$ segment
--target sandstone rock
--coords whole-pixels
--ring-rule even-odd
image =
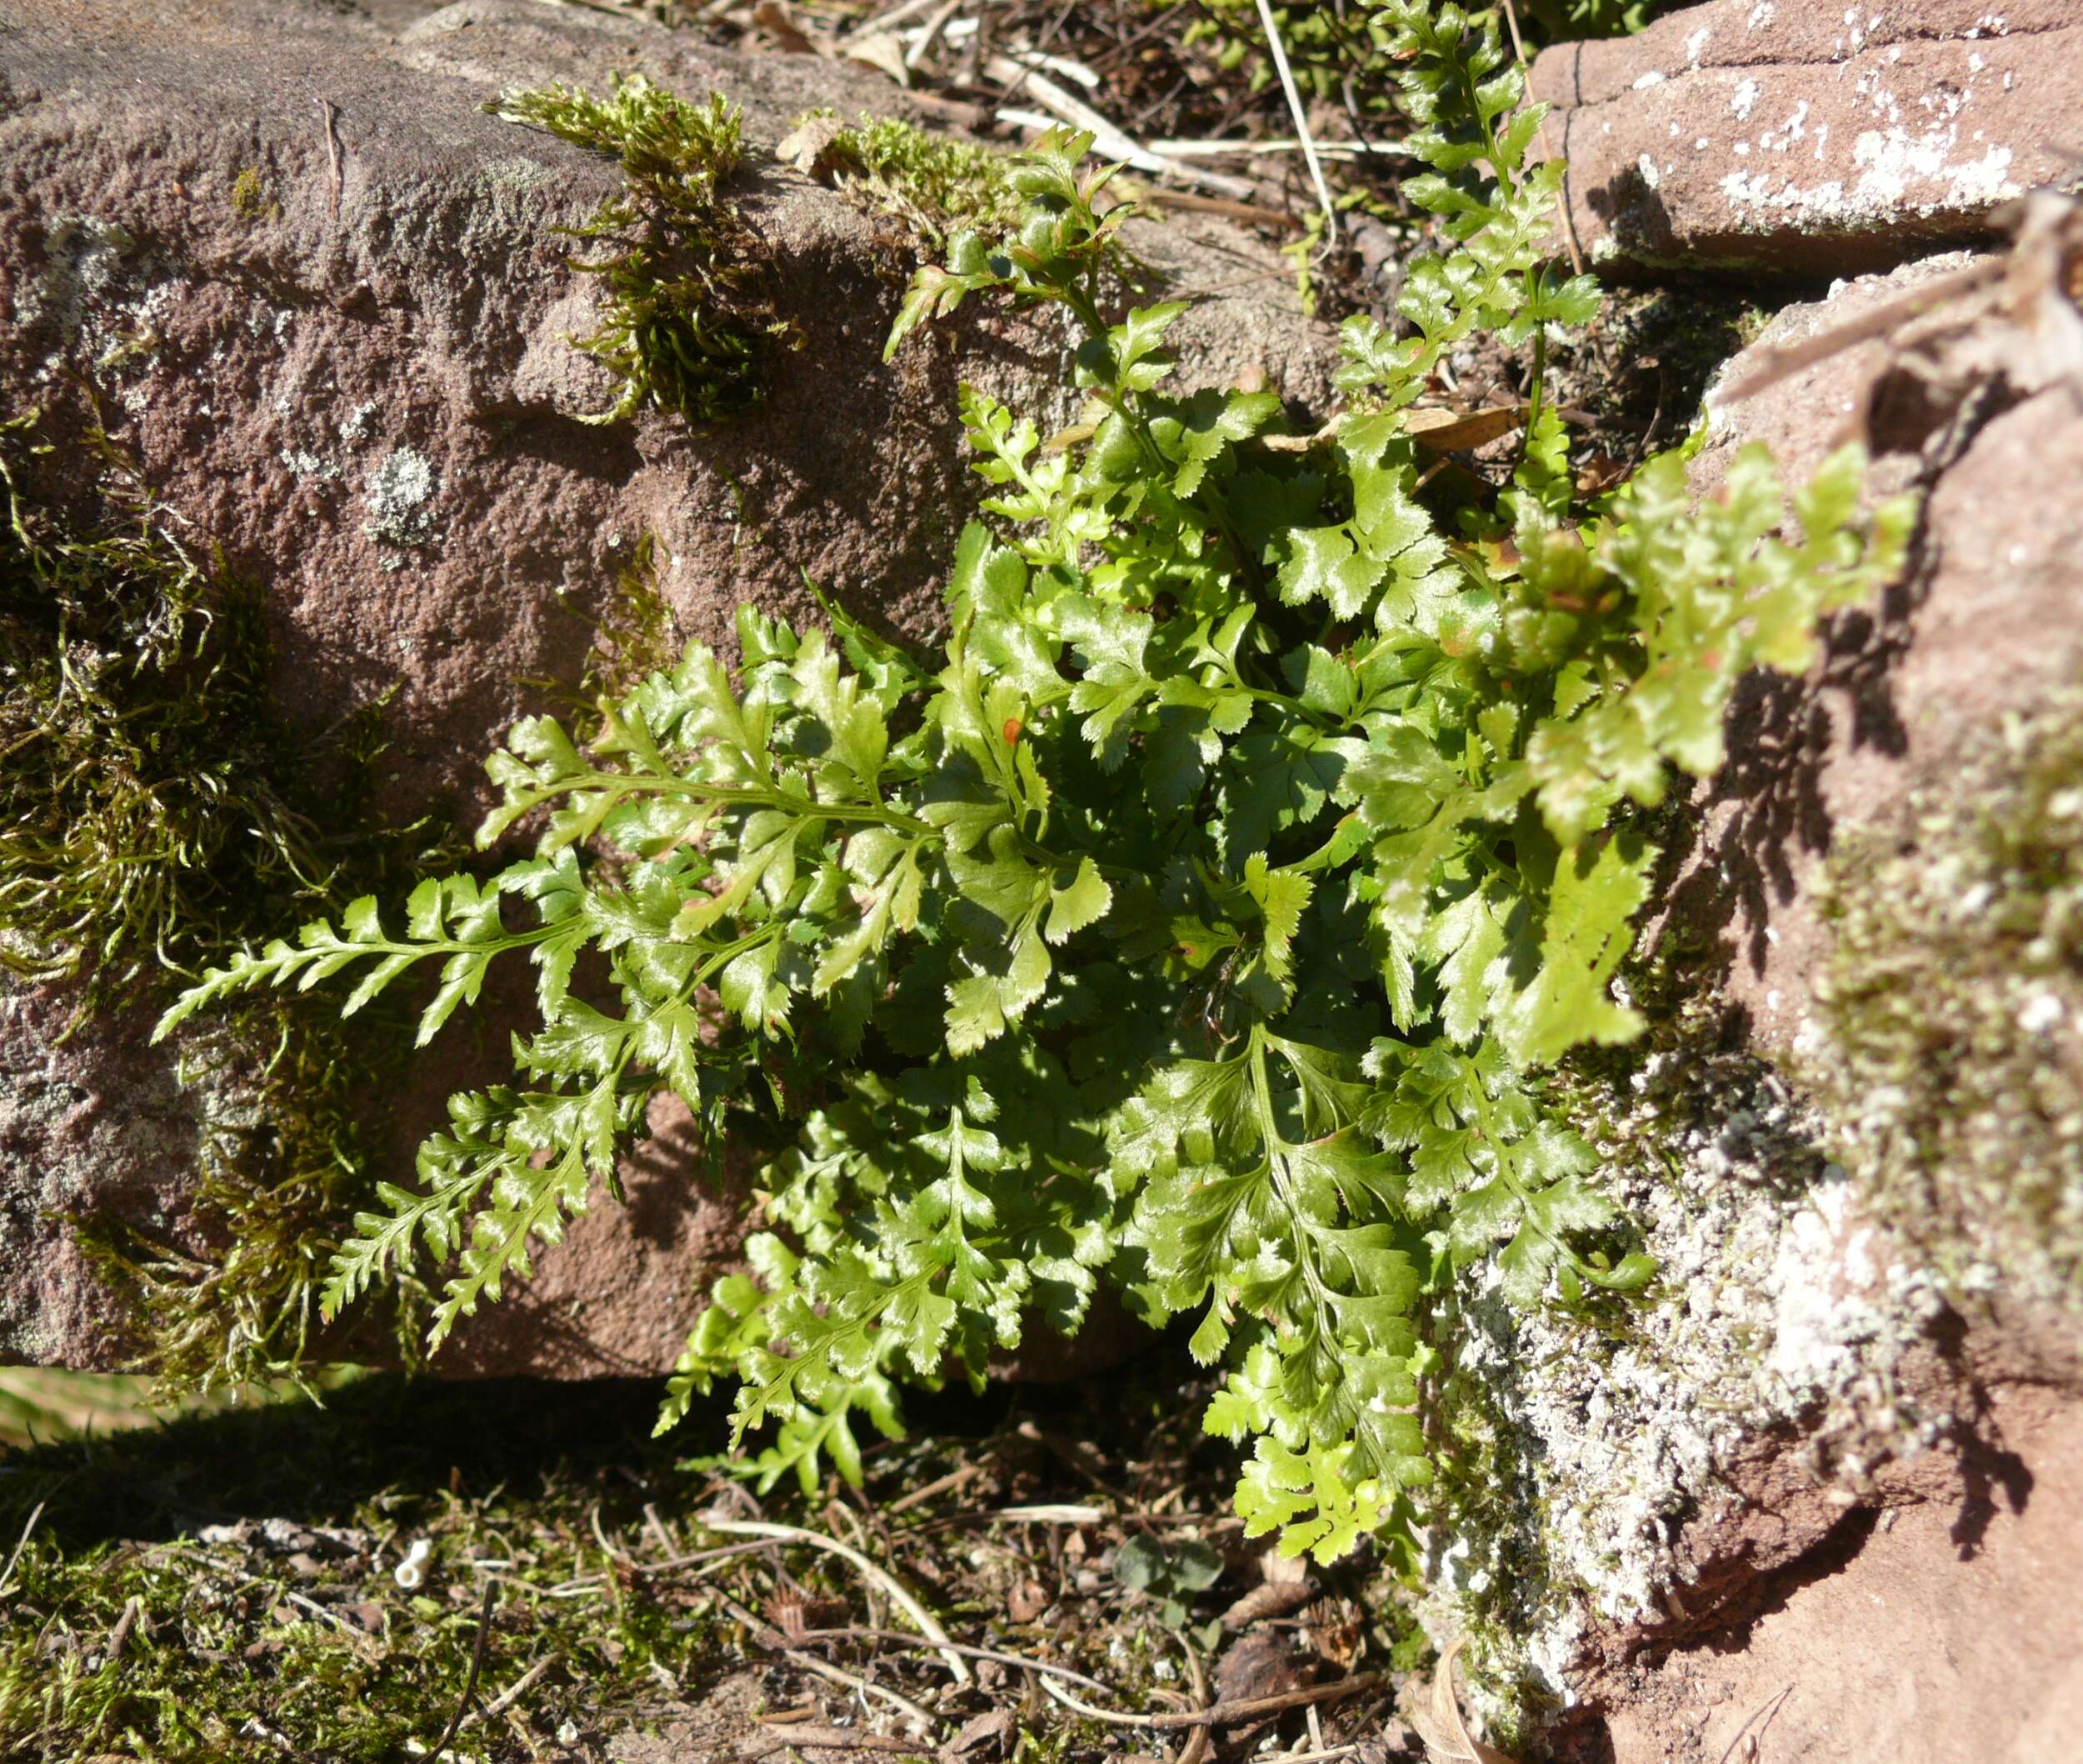
[[[1716,1764],[1750,1732],[1761,1733],[1758,1757],[1866,1758],[1938,1764],[1970,1756],[2016,1764],[2062,1754],[2083,1715],[2082,1630],[2068,1592],[2083,1567],[2083,1406],[2027,1378],[1977,1387],[1980,1446],[1958,1460],[1930,1459],[1885,1472],[1870,1498],[1831,1507],[1829,1490],[1795,1485],[1778,1504],[1752,1489],[1746,1512],[1753,1528],[1806,1511],[1813,1547],[1776,1572],[1760,1572],[1731,1633],[1726,1611],[1716,1630],[1636,1650],[1581,1681],[1584,1694],[1612,1709],[1588,1753],[1622,1764]]]
[[[2083,104],[2083,20],[2065,0],[2031,0],[1993,10],[1976,0],[1882,0],[1843,9],[1783,0],[1715,0],[1666,15],[1633,39],[1555,46],[1537,57],[1530,80],[1534,96],[1556,107],[1541,137],[1546,150],[1568,158],[1567,222],[1586,258],[1619,274],[1646,268],[1824,276],[1883,267],[1938,246],[1990,237],[1997,207],[2035,186],[2063,182],[2073,167],[2061,152]]]
[[[1912,576],[1873,611],[1841,617],[1821,670],[1803,683],[1753,679],[1740,700],[1731,730],[1731,763],[1705,792],[1711,806],[1696,885],[1681,892],[1680,906],[1726,943],[1726,991],[1747,1014],[1756,1045],[1773,1055],[1788,1055],[1816,1016],[1811,987],[1828,948],[1815,897],[1821,866],[1834,840],[1881,822],[1913,784],[1943,780],[2005,712],[2030,709],[2083,667],[2083,512],[2071,488],[2083,472],[2083,388],[2068,378],[2027,393],[1986,381],[1945,394],[1945,372],[1913,372],[1897,342],[1879,336],[1829,357],[1742,402],[1713,406],[1713,438],[1696,477],[1705,490],[1739,444],[1765,440],[1796,482],[1831,448],[1860,435],[1875,410],[1876,488],[1928,487]],[[1885,307],[1958,263],[1951,259],[1852,282],[1827,302],[1785,309],[1724,378],[1733,381],[1756,355]],[[2013,323],[2000,308],[1979,306],[1963,339]],[[1946,314],[1919,317],[1926,332]]]
[[[1986,1172],[1933,1168],[1897,1133],[1888,1171],[1826,1162],[1870,1142],[1860,1111],[1887,1107],[1836,1086],[1828,1117],[1803,1085],[1844,1057],[1821,992],[1841,947],[1823,887],[1836,852],[1871,841],[1944,897],[1960,853],[1942,843],[1930,804],[1986,804],[2006,764],[2032,757],[2037,717],[2070,717],[2083,665],[2083,517],[2068,487],[2083,472],[2083,381],[2068,350],[2078,314],[2072,283],[1957,253],[1841,285],[1826,301],[1789,307],[1723,373],[1724,387],[1829,334],[1856,338],[1741,400],[1716,400],[1694,482],[1709,496],[1739,446],[1763,439],[1796,484],[1844,440],[1871,440],[1874,494],[1916,487],[1926,495],[1908,577],[1876,607],[1841,614],[1809,678],[1746,682],[1731,719],[1727,766],[1700,794],[1706,816],[1663,935],[1691,985],[1718,986],[1736,1008],[1729,1031],[1660,1047],[1635,1074],[1596,1134],[1607,1182],[1641,1227],[1660,1284],[1606,1345],[1475,1298],[1462,1367],[1494,1393],[1498,1439],[1526,1489],[1447,1532],[1435,1634],[1506,1635],[1486,1667],[1554,1697],[1561,1757],[1718,1764],[1770,1715],[1756,1756],[1949,1759],[1967,1750],[2025,1759],[2046,1741],[2039,1712],[2071,1707],[2083,1630],[2071,1607],[2041,1592],[2074,1576],[2083,1542],[2074,1317],[2083,1295],[2034,1264],[2073,1262],[2077,1164],[2047,1161],[2032,1137],[1959,1127],[1989,1157]],[[2019,1108],[2051,1135],[2083,1050],[2082,979],[2066,943],[2042,960],[2022,1055],[2011,1032],[1910,1039],[1909,1059],[2020,1062]],[[1981,1069],[1936,1062],[1926,1085],[1956,1112],[1982,1106]],[[2035,1240],[2013,1195],[2055,1192],[2053,1239]],[[2017,917],[2017,903],[1962,887],[1957,912]],[[2034,871],[2023,892],[2071,886]]]
[[[1644,1201],[1675,1297],[1656,1306],[1575,1414],[1550,1407],[1556,1377],[1528,1375],[1512,1395],[1523,1416],[1558,1417],[1542,1451],[1550,1490],[1569,1491],[1575,1467],[1603,1464],[1611,1492],[1550,1507],[1549,1557],[1581,1574],[1597,1616],[1539,1632],[1569,1662],[1562,1757],[1715,1764],[1769,1717],[1757,1756],[1948,1759],[1968,1752],[2023,1760],[2047,1742],[2041,1712],[2074,1706],[2082,1636],[2071,1602],[2044,1596],[2083,1564],[2076,1294],[2035,1265],[2073,1246],[2010,1238],[2009,1189],[2062,1181],[2062,1171],[2006,1167],[1996,1138],[1992,1171],[1816,1169],[1793,1145],[1860,1143],[1850,1115],[1826,1119],[1776,1077],[1777,1116],[1706,1065],[1685,1081],[1741,1104],[1711,1146],[1656,1132],[1697,1190],[1675,1236]],[[1701,794],[1708,812],[1670,928],[1723,939],[1709,962],[1761,1054],[1786,1073],[1820,1079],[1845,1057],[1823,995],[1840,937],[1824,888],[1834,852],[1870,841],[1941,877],[1959,863],[1930,805],[1987,799],[2006,757],[2031,752],[2020,720],[2065,711],[2083,665],[2083,521],[2065,487],[2083,467],[2083,383],[2066,352],[2073,294],[2026,301],[2030,277],[1962,274],[1995,262],[1954,255],[1840,285],[1827,301],[1786,308],[1721,377],[1725,387],[1813,338],[1860,338],[1737,402],[1716,402],[1695,482],[1708,495],[1738,446],[1763,439],[1795,482],[1846,438],[1871,440],[1875,494],[1914,487],[1926,495],[1909,577],[1877,608],[1840,616],[1818,669],[1803,682],[1751,681],[1731,720],[1729,766]],[[2076,1068],[2076,1026],[2050,1024],[2022,1110]],[[1982,1106],[1968,1073],[1941,1067],[1931,1079],[1959,1111]],[[1934,1030],[1928,1060],[2005,1057],[1980,1034],[1965,1052]],[[1778,1150],[1757,1144],[1757,1122],[1777,1118],[1794,1137]],[[1961,913],[2006,913],[2005,901],[1961,898]],[[1715,1248],[1689,1262],[1691,1237],[1705,1229]]]
[[[367,10],[305,0],[25,0],[7,8],[0,110],[0,407],[67,406],[67,375],[84,375],[117,437],[195,533],[268,588],[284,709],[321,725],[391,690],[389,811],[476,817],[487,801],[481,758],[544,682],[575,678],[602,597],[642,534],[657,535],[665,592],[685,636],[726,645],[737,604],[814,613],[803,571],[877,624],[916,638],[931,634],[952,539],[975,502],[954,410],[960,377],[1061,417],[1062,332],[977,310],[957,336],[920,339],[885,367],[881,347],[914,259],[911,240],[773,159],[773,147],[810,106],[905,114],[902,92],[863,71],[809,57],[734,55],[632,17],[504,0]],[[592,292],[554,228],[583,219],[619,181],[598,159],[482,112],[502,87],[562,79],[598,87],[632,70],[694,96],[717,87],[743,107],[748,151],[733,193],[771,256],[777,297],[802,346],[774,353],[765,402],[737,422],[704,432],[657,414],[611,429],[576,421],[611,402],[604,375],[564,340],[588,322]],[[55,1214],[107,1207],[179,1241],[188,1147],[208,1099],[178,1092],[139,1023],[95,1020],[60,1047],[67,1000],[34,993],[6,1001],[0,1077],[0,1357],[107,1367],[124,1353],[121,1314],[94,1285]],[[451,1362],[461,1370],[583,1376],[669,1367],[699,1292],[736,1240],[735,1210],[700,1200],[684,1140],[667,1130],[632,1171],[632,1207],[600,1207],[549,1254],[532,1296],[488,1311]],[[1176,332],[1188,383],[1223,382],[1260,366],[1303,407],[1328,406],[1331,338],[1302,318],[1277,257],[1226,222],[1166,223],[1134,247],[1177,291],[1225,287]],[[467,1029],[453,1028],[409,1096],[368,1099],[397,1122],[397,1177],[448,1090],[482,1078]]]

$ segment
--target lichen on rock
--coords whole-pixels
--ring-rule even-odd
[[[370,512],[367,531],[372,535],[401,547],[428,544],[436,536],[437,527],[431,503],[440,485],[429,460],[414,449],[402,447],[386,456],[370,475],[364,498]]]
[[[1831,854],[1822,907],[1836,938],[1817,991],[1821,1021],[1796,1045],[1801,1070],[1829,1113],[1831,1147],[1857,1178],[1867,1204],[1914,1240],[1956,1294],[1969,1297],[2000,1283],[2014,1297],[2083,1311],[2083,693],[2071,687],[1986,731],[1956,775],[1911,792],[1891,821],[1859,831]]]
[[[1760,1537],[1746,1532],[1741,1487],[1764,1439],[1799,1440],[1796,1455],[1816,1488],[1859,1489],[1874,1464],[1940,1443],[1951,1422],[1903,1397],[1894,1368],[1943,1309],[1927,1277],[1861,1220],[1847,1173],[1822,1154],[1818,1115],[1776,1073],[1747,1052],[1721,1047],[1716,1025],[1706,1021],[1659,1032],[1660,1043],[1613,1079],[1581,1076],[1574,1103],[1616,1197],[1637,1219],[1661,1276],[1640,1303],[1522,1313],[1481,1288],[1466,1302],[1466,1347],[1444,1394],[1463,1439],[1432,1544],[1438,1587],[1425,1614],[1436,1634],[1469,1628],[1477,1639],[1471,1682],[1494,1737],[1571,1707],[1605,1637],[1693,1625],[1813,1535]]]

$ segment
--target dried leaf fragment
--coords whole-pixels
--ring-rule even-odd
[[[1421,1712],[1415,1722],[1433,1764],[1517,1764],[1509,1755],[1473,1737],[1467,1730],[1453,1686],[1452,1666],[1466,1640],[1464,1635],[1450,1642],[1441,1655],[1433,1678],[1429,1717]]]

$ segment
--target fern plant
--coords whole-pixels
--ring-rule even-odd
[[[889,345],[974,297],[1063,307],[1077,326],[1084,419],[1056,437],[973,389],[962,414],[991,493],[952,560],[943,652],[929,662],[895,649],[834,608],[829,636],[741,610],[736,666],[700,646],[623,695],[603,697],[587,739],[541,717],[519,723],[489,767],[504,796],[481,839],[532,829],[533,852],[489,878],[426,882],[392,922],[370,901],[209,975],[166,1022],[237,990],[357,975],[347,1012],[422,963],[439,968],[421,1040],[477,997],[494,960],[532,964],[541,1027],[516,1044],[515,1085],[467,1097],[335,1264],[331,1309],[422,1258],[448,1267],[434,1340],[517,1276],[614,1170],[661,1087],[682,1097],[713,1132],[785,1142],[760,1179],[767,1226],[694,1330],[662,1426],[717,1379],[737,1380],[734,1446],[772,1426],[748,1475],[858,1474],[861,1427],[897,1431],[901,1382],[972,1379],[1037,1325],[1074,1334],[1104,1279],[1150,1324],[1191,1317],[1195,1357],[1227,1368],[1206,1424],[1248,1448],[1236,1498],[1250,1530],[1328,1561],[1371,1532],[1411,1538],[1430,1470],[1422,1405],[1428,1370],[1449,1354],[1455,1283],[1482,1277],[1522,1305],[1641,1288],[1655,1272],[1596,1182],[1591,1154],[1544,1101],[1541,1071],[1578,1043],[1624,1041],[1639,1022],[1614,981],[1650,891],[1655,852],[1637,830],[1673,771],[1711,771],[1732,684],[1750,666],[1805,667],[1819,615],[1866,593],[1899,563],[1905,511],[1860,515],[1858,460],[1841,454],[1794,500],[1797,542],[1770,460],[1746,454],[1721,499],[1695,513],[1675,453],[1588,508],[1575,497],[1560,420],[1541,393],[1542,339],[1593,310],[1591,284],[1552,275],[1541,253],[1560,167],[1526,162],[1536,120],[1491,31],[1447,8],[1380,7],[1434,172],[1408,187],[1443,216],[1454,249],[1409,273],[1397,335],[1362,319],[1345,329],[1344,420],[1322,437],[1296,437],[1271,392],[1166,390],[1176,302],[1107,314],[1100,267],[1125,218],[1081,135],[1048,135],[1012,172],[1024,216],[1000,241],[961,234],[906,298]],[[1406,416],[1442,355],[1481,332],[1531,346],[1524,452],[1496,492],[1437,479]],[[572,989],[586,951],[606,958],[605,992]]]

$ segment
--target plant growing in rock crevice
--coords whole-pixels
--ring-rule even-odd
[[[795,138],[809,142],[809,168],[877,210],[900,219],[937,247],[955,230],[999,232],[1016,223],[1021,202],[1011,181],[1009,156],[997,149],[930,133],[900,119],[862,115],[855,125],[837,126],[834,112],[828,107],[799,117]]]
[[[718,190],[738,164],[741,146],[739,113],[718,93],[696,106],[634,74],[617,79],[607,98],[562,85],[507,92],[487,109],[503,120],[541,127],[577,146],[614,159],[624,180],[624,193],[602,203],[587,222],[565,232],[605,245],[605,255],[571,258],[572,267],[601,281],[601,322],[596,330],[569,341],[616,377],[617,394],[609,408],[584,420],[613,423],[652,406],[702,422],[738,415],[762,398],[758,367],[765,347],[792,331],[772,305],[762,252],[748,227]]]
[[[897,1430],[897,1380],[975,1379],[1037,1320],[1074,1333],[1103,1278],[1148,1322],[1194,1315],[1193,1354],[1228,1369],[1206,1425],[1251,1447],[1236,1496],[1249,1529],[1327,1560],[1381,1532],[1411,1562],[1430,1465],[1422,1406],[1462,1270],[1489,1262],[1513,1302],[1581,1304],[1652,1278],[1541,1077],[1574,1045],[1626,1040],[1639,1021],[1613,982],[1648,893],[1652,853],[1631,822],[1678,770],[1713,770],[1729,692],[1750,666],[1805,667],[1821,613],[1871,591],[1900,562],[1904,511],[1861,517],[1856,456],[1839,455],[1794,500],[1797,542],[1769,459],[1744,455],[1721,502],[1691,512],[1677,454],[1586,505],[1541,377],[1548,332],[1588,317],[1596,291],[1541,259],[1561,167],[1527,162],[1538,117],[1496,37],[1452,8],[1379,7],[1428,172],[1405,187],[1439,214],[1454,249],[1410,267],[1396,335],[1363,318],[1345,327],[1345,418],[1328,434],[1294,437],[1271,392],[1167,394],[1164,338],[1181,304],[1106,312],[1101,267],[1128,209],[1101,207],[1111,170],[1084,167],[1085,137],[1051,134],[1013,172],[1023,218],[997,242],[965,233],[913,283],[890,343],[972,297],[1061,306],[1078,325],[1085,420],[1053,438],[972,390],[962,415],[992,494],[953,560],[945,653],[924,663],[835,613],[832,639],[742,610],[736,668],[703,647],[598,708],[585,741],[544,717],[520,723],[489,767],[505,797],[481,837],[535,827],[534,853],[493,877],[423,882],[397,929],[372,899],[212,973],[164,1025],[232,992],[357,974],[351,1012],[422,961],[441,968],[421,1041],[477,997],[492,960],[523,951],[536,970],[541,1029],[516,1043],[517,1085],[456,1097],[410,1188],[388,1185],[334,1267],[334,1307],[428,1256],[449,1270],[433,1339],[529,1269],[532,1239],[555,1240],[667,1087],[719,1135],[742,1119],[796,1135],[762,1179],[770,1222],[697,1327],[667,1409],[733,1376],[737,1438],[777,1424],[753,1474],[859,1473],[858,1422]],[[1504,484],[1446,488],[1406,417],[1441,359],[1484,332],[1531,353],[1524,452]],[[585,952],[606,958],[614,1008],[572,990]]]

